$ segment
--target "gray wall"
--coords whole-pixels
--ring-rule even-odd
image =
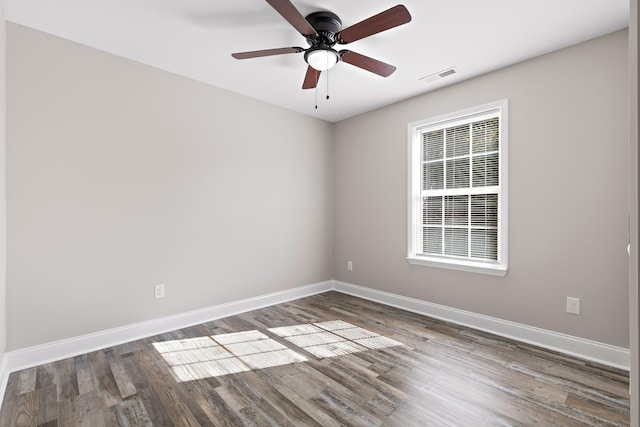
[[[571,335],[624,347],[629,347],[627,244],[628,240],[627,163],[627,34],[624,30],[387,107],[340,122],[335,127],[334,169],[335,176],[334,279]],[[509,152],[510,268],[505,278],[411,265],[406,261],[407,183],[407,123],[503,98],[509,98]],[[581,297],[582,315],[565,314],[565,296]],[[347,260],[353,260],[353,272],[346,271]]]
[[[627,299],[627,34],[619,32],[332,125],[217,89],[16,25],[8,23],[7,202],[7,347],[11,350],[333,278],[470,311],[625,347],[629,346]],[[409,265],[406,259],[406,123],[503,98],[510,99],[510,272],[503,278]],[[564,313],[565,296],[582,298],[582,316]],[[153,284],[166,283],[167,298],[153,300]],[[354,261],[354,272],[346,272],[346,260]]]
[[[317,282],[332,279],[332,125],[29,29],[8,23],[8,77],[7,196],[8,246],[7,250],[8,346],[11,350]],[[153,284],[166,283],[166,299],[153,300]]]

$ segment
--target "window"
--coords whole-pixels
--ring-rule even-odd
[[[408,259],[410,263],[505,276],[507,268],[507,99],[474,108],[409,124],[409,207],[408,230]]]

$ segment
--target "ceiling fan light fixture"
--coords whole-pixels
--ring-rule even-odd
[[[334,50],[330,48],[318,47],[320,48],[312,49],[308,50],[305,54],[305,61],[313,68],[319,71],[325,71],[331,68],[336,65],[339,60],[339,54]]]
[[[383,77],[388,77],[396,70],[395,66],[383,62],[349,50],[343,50],[337,51],[332,48],[337,44],[347,44],[402,25],[411,21],[411,15],[404,5],[397,5],[343,29],[341,20],[335,13],[325,10],[310,13],[306,17],[301,14],[290,0],[266,0],[283,18],[305,38],[310,47],[306,49],[299,47],[288,47],[245,52],[231,53],[235,59],[245,59],[269,56],[304,52],[304,60],[308,64],[302,89],[309,89],[316,88],[322,71],[329,70],[339,62],[346,63]]]

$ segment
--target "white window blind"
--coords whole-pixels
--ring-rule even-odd
[[[506,100],[410,125],[410,211],[412,216],[409,221],[409,260],[415,263],[440,266],[500,274],[506,273],[506,205],[505,201],[506,175]]]

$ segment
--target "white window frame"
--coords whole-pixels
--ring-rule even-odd
[[[408,252],[407,259],[411,264],[451,269],[500,276],[506,275],[508,268],[508,98],[493,102],[427,119],[409,123],[408,128]],[[419,234],[420,226],[418,222],[420,215],[422,193],[421,174],[421,136],[424,132],[456,126],[457,124],[466,123],[495,115],[499,115],[499,174],[498,197],[498,236],[497,261],[486,261],[455,257],[428,255],[422,254],[419,246],[421,239]]]

